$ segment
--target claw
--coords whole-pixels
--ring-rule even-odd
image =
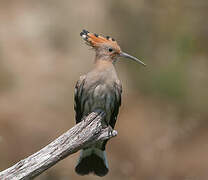
[[[108,136],[111,137],[113,136],[113,131],[114,131],[110,125],[108,127]]]

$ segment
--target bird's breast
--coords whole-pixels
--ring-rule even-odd
[[[107,119],[109,119],[114,108],[115,96],[112,86],[106,83],[95,83],[89,87],[85,88],[83,95],[82,101],[83,109],[86,115],[91,112],[97,109],[101,109],[105,111],[107,115]]]

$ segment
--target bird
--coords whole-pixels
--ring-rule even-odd
[[[91,47],[95,51],[95,55],[94,66],[92,70],[86,74],[81,76],[77,82],[75,87],[74,100],[74,106],[76,123],[78,123],[85,117],[91,113],[100,110],[104,111],[106,115],[104,121],[105,123],[113,129],[115,125],[121,103],[122,86],[120,80],[119,80],[114,66],[117,60],[121,57],[127,58],[135,61],[145,66],[145,64],[141,61],[135,57],[123,52],[115,39],[109,36],[105,36],[99,35],[95,33],[91,33],[84,29],[80,34],[80,35],[87,45]],[[80,155],[75,168],[76,173],[80,175],[86,175],[91,173],[101,177],[106,175],[108,173],[109,169],[105,148],[108,140],[103,140],[105,141],[98,142],[85,148],[81,150]]]

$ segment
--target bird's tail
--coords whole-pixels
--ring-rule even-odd
[[[86,175],[90,173],[93,173],[98,176],[105,176],[108,172],[108,164],[106,156],[106,152],[100,149],[93,147],[94,148],[89,148],[81,150],[80,156],[78,160],[78,162],[75,168],[75,171],[80,175]]]

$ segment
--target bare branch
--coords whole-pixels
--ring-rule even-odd
[[[0,180],[25,180],[32,179],[42,173],[46,170],[54,165],[59,161],[76,152],[84,147],[86,147],[98,141],[108,139],[117,135],[117,132],[110,127],[104,127],[101,122],[105,116],[104,112],[94,112],[90,114],[85,118],[78,124],[73,127],[65,133],[43,148],[39,151],[28,157],[20,161],[11,167],[1,172],[0,173]]]

